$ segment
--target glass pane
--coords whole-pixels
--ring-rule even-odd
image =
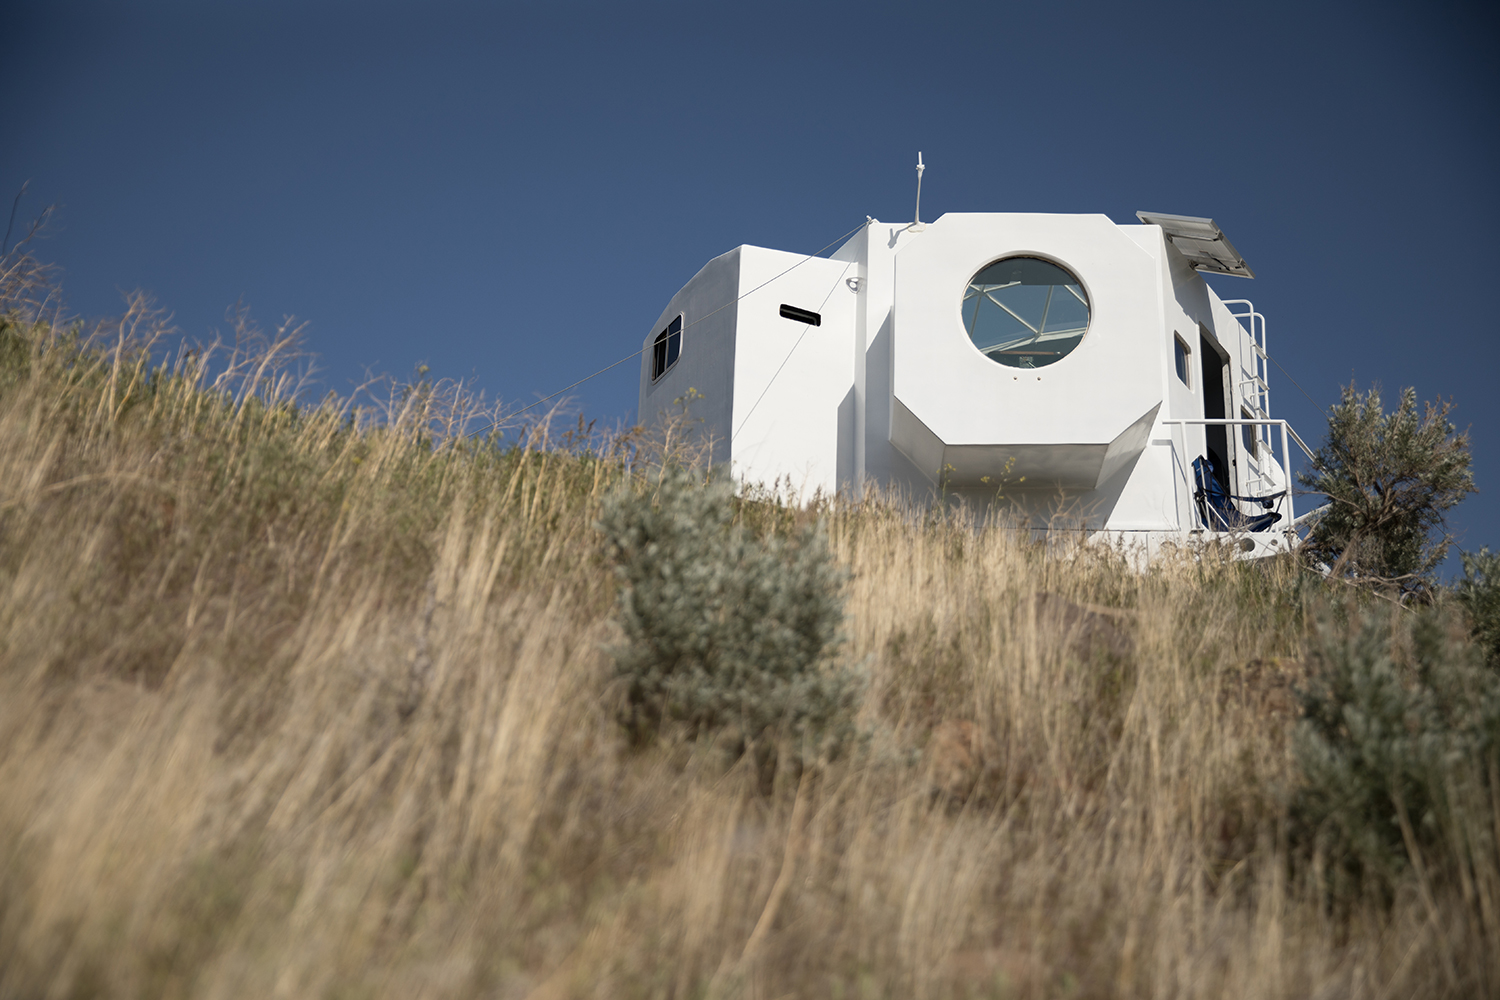
[[[669,325],[666,331],[667,335],[667,352],[666,367],[669,368],[676,363],[680,354],[682,335],[682,318],[679,314]]]
[[[681,350],[682,318],[680,314],[663,330],[659,333],[653,342],[652,355],[652,380],[659,378],[677,362]]]
[[[1034,257],[1012,257],[992,264],[975,274],[965,291],[961,314],[971,340],[990,359],[1010,367],[1035,368],[1055,363],[1078,346],[1087,330],[1090,315],[1086,294],[1077,278],[1056,264]]]
[[[652,366],[652,379],[660,378],[666,369],[666,345],[665,334],[659,334],[653,345]]]

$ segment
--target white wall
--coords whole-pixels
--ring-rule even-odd
[[[847,280],[859,276],[856,263],[746,246],[739,249],[741,299],[738,305],[731,456],[733,474],[750,482],[769,482],[779,479],[804,498],[819,489],[829,494],[850,485],[854,477],[854,403],[856,291]],[[782,303],[821,314],[819,327],[797,322],[779,316]]]
[[[892,382],[892,351],[897,254],[921,238],[924,231],[913,230],[907,223],[884,223],[872,218],[864,229],[833,254],[834,259],[854,261],[860,269],[855,322],[855,420],[854,493],[861,496],[867,481],[923,498],[930,495],[934,487],[933,469],[919,469],[891,444]]]
[[[1201,393],[1201,351],[1197,321],[1184,310],[1178,299],[1177,282],[1194,282],[1208,292],[1197,272],[1185,267],[1180,255],[1167,243],[1160,226],[1132,225],[1118,228],[1153,258],[1153,286],[1157,299],[1156,342],[1163,406],[1149,443],[1115,509],[1112,526],[1126,530],[1190,527],[1194,524],[1191,461],[1205,452],[1203,427],[1163,425],[1166,419],[1197,419],[1203,416]],[[1190,351],[1188,383],[1178,380],[1175,368],[1175,340],[1179,335]]]
[[[894,395],[948,445],[1003,443],[1059,444],[1108,443],[1162,399],[1152,258],[1103,215],[949,214],[928,226],[925,233],[898,254],[895,305]],[[962,297],[972,276],[989,263],[1015,254],[1053,259],[1080,278],[1090,303],[1089,331],[1074,352],[1051,365],[1033,370],[1006,367],[983,356],[967,335],[961,316]]]
[[[690,415],[701,420],[700,432],[711,436],[715,444],[713,458],[716,463],[728,461],[734,396],[736,321],[738,315],[734,302],[739,293],[740,251],[739,247],[710,261],[675,295],[644,337],[640,371],[639,420],[649,427],[675,408],[672,402],[694,388],[705,397],[691,406]],[[651,380],[652,346],[656,336],[680,313],[685,317],[681,353],[676,364],[655,383]]]

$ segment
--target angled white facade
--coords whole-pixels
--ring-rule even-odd
[[[711,261],[672,298],[646,338],[640,381],[640,415],[647,421],[693,389],[703,397],[691,409],[715,442],[713,458],[742,479],[810,493],[859,493],[871,482],[921,495],[939,493],[981,504],[1003,499],[1040,523],[1059,513],[1090,528],[1149,544],[1217,531],[1237,535],[1246,551],[1267,552],[1296,543],[1284,450],[1289,428],[1269,417],[1263,321],[1244,300],[1222,301],[1200,276],[1199,267],[1250,274],[1211,221],[1158,215],[1164,224],[1118,225],[1103,215],[950,213],[927,225],[870,222],[828,259],[743,245]],[[1237,502],[1248,520],[1227,525],[1202,503],[1204,457],[1215,466],[1219,493],[1280,497],[1261,505]],[[1248,524],[1265,508],[1280,514],[1274,526]]]

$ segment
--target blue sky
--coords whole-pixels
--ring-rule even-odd
[[[307,321],[325,386],[345,392],[369,370],[406,376],[419,362],[511,401],[533,401],[636,349],[665,302],[706,260],[743,242],[810,253],[869,216],[894,220],[911,214],[915,152],[925,157],[924,218],[950,211],[1100,212],[1127,223],[1138,209],[1216,218],[1259,277],[1210,279],[1224,297],[1250,297],[1268,317],[1270,351],[1308,394],[1273,369],[1272,409],[1314,441],[1326,426],[1320,412],[1351,379],[1453,398],[1472,435],[1479,493],[1454,512],[1462,545],[1500,547],[1500,358],[1493,304],[1500,267],[1500,128],[1496,22],[1484,6],[1448,4],[755,4],[13,3],[0,33],[0,191],[6,203],[29,180],[21,218],[58,206],[39,255],[60,265],[69,306],[87,317],[116,312],[126,290],[149,290],[188,337],[207,338],[238,300],[266,327],[291,314]],[[633,417],[637,369],[628,364],[575,390],[573,408],[608,423]]]

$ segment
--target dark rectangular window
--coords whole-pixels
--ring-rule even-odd
[[[803,309],[783,303],[780,307],[780,316],[794,321],[808,324],[812,326],[821,326],[821,317],[819,313]]]
[[[1248,424],[1241,425],[1242,442],[1247,453],[1252,457],[1258,457],[1258,441],[1257,426]],[[1242,419],[1254,419],[1253,415],[1246,409],[1242,407],[1241,414]]]
[[[1174,335],[1175,368],[1177,376],[1184,385],[1191,387],[1190,375],[1191,371],[1190,358],[1190,350],[1181,337]]]
[[[659,378],[676,363],[680,355],[683,323],[681,314],[654,338],[652,350],[652,377],[653,381]]]

